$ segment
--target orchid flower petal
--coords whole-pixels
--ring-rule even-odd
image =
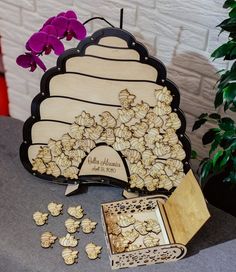
[[[43,51],[45,46],[47,42],[48,34],[44,32],[37,32],[39,33],[34,33],[30,38],[28,42],[28,44],[31,49],[32,50],[37,53],[39,53]]]
[[[62,12],[58,14],[57,15],[56,17],[64,16],[65,18],[65,12]]]
[[[55,54],[58,55],[62,54],[64,51],[64,47],[63,43],[54,36],[50,35],[49,34],[48,41],[48,45],[53,49]]]
[[[86,36],[86,29],[83,24],[79,22],[80,21],[74,19],[70,19],[69,22],[68,31],[73,31],[74,33],[74,37],[79,40],[81,40],[85,38]]]
[[[16,60],[16,63],[20,66],[24,68],[28,68],[31,67],[32,57],[32,56],[27,54],[27,55],[25,54],[23,55],[19,55]]]
[[[34,60],[37,65],[44,71],[46,71],[46,66],[45,65],[39,57],[35,55],[33,55]]]
[[[46,25],[48,26],[43,27],[41,31],[39,32],[44,32],[50,35],[56,36],[57,38],[57,31],[55,27],[56,26],[50,25]]]
[[[64,16],[70,19],[77,19],[77,16],[75,12],[71,10],[68,10],[65,14]]]
[[[56,18],[52,21],[52,25],[56,28],[57,32],[59,38],[64,38],[67,28],[69,22],[67,18],[62,16]]]
[[[54,15],[53,17],[51,17],[44,23],[42,29],[41,27],[40,32],[45,26],[50,25],[52,21],[55,17]]]

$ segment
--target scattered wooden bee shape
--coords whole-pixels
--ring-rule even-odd
[[[67,232],[72,234],[76,232],[78,229],[80,225],[80,221],[77,221],[71,218],[67,219],[65,222],[65,226],[67,230]]]
[[[112,222],[108,224],[107,223],[108,233],[110,234],[119,235],[121,232],[121,228],[117,223],[113,222]]]
[[[144,222],[138,220],[134,223],[134,227],[136,231],[137,230],[141,235],[145,235],[149,232],[146,230],[146,222]]]
[[[126,249],[125,251],[130,252],[128,251],[133,251],[141,248],[143,246],[139,245],[138,245],[134,243],[130,244],[129,245]]]
[[[48,175],[52,175],[52,176],[56,177],[60,176],[61,172],[60,168],[58,166],[55,162],[52,161],[47,164],[47,168],[46,172]]]
[[[119,94],[119,98],[121,106],[126,109],[129,109],[134,101],[136,97],[135,95],[128,93],[130,92],[126,89],[122,90],[121,90]]]
[[[33,214],[33,218],[36,224],[36,225],[41,226],[45,224],[46,222],[47,224],[48,216],[50,214],[46,213],[43,213],[38,211]]]
[[[132,216],[130,215],[118,215],[117,218],[117,224],[121,227],[127,227],[135,223],[136,219]]]
[[[52,159],[51,151],[50,151],[49,147],[44,146],[44,147],[41,146],[38,153],[37,157],[43,160],[44,163],[47,163],[51,161]]]
[[[159,245],[159,240],[160,240],[157,236],[152,234],[150,234],[146,235],[143,239],[143,242],[146,247],[153,247]]]
[[[78,178],[78,174],[79,170],[78,167],[72,166],[71,166],[67,168],[63,171],[63,175],[65,178],[72,179],[76,179]]]
[[[62,256],[64,260],[65,264],[69,265],[73,265],[71,264],[77,263],[78,253],[78,251],[70,249],[71,248],[65,248],[64,250],[63,248],[62,255]]]
[[[70,215],[78,219],[82,218],[84,215],[84,211],[82,207],[80,206],[82,205],[79,205],[75,207],[69,207],[67,211],[69,215]]]
[[[156,220],[152,219],[149,219],[145,221],[146,223],[146,230],[149,232],[153,232],[157,234],[158,234],[162,231],[161,230],[160,226]]]
[[[94,222],[92,221],[88,218],[84,219],[83,219],[81,223],[82,231],[87,234],[90,233],[96,228],[97,222]]]
[[[139,233],[134,229],[131,230],[123,231],[122,234],[130,243],[132,243],[139,237]]]
[[[45,164],[42,159],[38,158],[35,158],[33,161],[32,165],[32,169],[33,171],[37,171],[42,174],[46,172],[46,168],[47,169]]]
[[[110,235],[110,239],[113,253],[120,253],[124,252],[129,245],[129,243],[130,243],[128,239],[126,239],[123,235],[119,234],[118,236]]]
[[[64,204],[58,204],[54,202],[52,202],[48,204],[48,209],[51,215],[54,216],[58,216],[62,213],[63,205]]]
[[[75,123],[81,126],[86,127],[91,127],[95,125],[96,124],[95,119],[95,117],[90,115],[90,113],[85,112],[87,111],[82,111],[82,113],[78,116],[75,118]]]
[[[144,187],[144,180],[137,174],[132,174],[130,177],[130,183],[129,181],[130,187],[131,188],[136,188],[134,187],[141,189]]]
[[[68,233],[67,232],[66,236],[59,238],[59,244],[64,247],[73,247],[77,246],[78,242],[76,238],[72,235]]]
[[[104,128],[112,128],[116,127],[117,122],[116,120],[110,112],[106,111],[104,112],[103,112],[99,115],[101,124]]]
[[[52,244],[54,244],[57,238],[57,236],[55,236],[50,232],[44,232],[41,236],[41,245],[43,248],[47,248],[52,247]]]
[[[56,157],[57,156],[61,155],[62,151],[62,144],[60,140],[56,141],[57,140],[50,139],[48,143],[48,146],[51,151],[51,154]]]
[[[93,260],[97,258],[99,258],[99,256],[98,256],[101,252],[102,247],[101,246],[97,246],[97,245],[93,243],[90,243],[86,245],[85,250],[89,259]]]

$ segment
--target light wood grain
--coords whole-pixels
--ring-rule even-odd
[[[129,47],[128,46],[126,41],[120,38],[113,36],[109,36],[111,37],[104,37],[100,39],[99,43],[100,45],[111,46],[125,48]]]
[[[175,242],[180,243],[186,245],[208,219],[210,215],[206,205],[204,197],[196,179],[195,178],[191,170],[190,170],[184,178],[182,182],[170,197],[164,205],[169,222],[174,236]]]
[[[67,73],[54,76],[50,81],[49,89],[50,91],[50,95],[52,96],[56,95],[61,96],[73,97],[77,99],[88,100],[92,102],[102,103],[107,104],[120,105],[119,98],[119,94],[121,90],[127,88],[131,92],[137,96],[136,101],[139,102],[143,100],[149,104],[149,105],[154,106],[156,102],[154,95],[154,90],[162,88],[163,87],[155,83],[149,82],[143,82],[135,81],[137,82],[123,81],[117,81],[101,79],[94,78],[87,76]]]
[[[106,78],[118,79],[137,80],[147,80],[156,81],[158,75],[157,70],[153,67],[149,65],[134,61],[108,60],[102,59],[86,56],[77,56],[79,57],[74,57],[67,60],[66,65],[66,72],[76,72],[96,76]]]
[[[140,58],[139,54],[136,50],[125,48],[115,48],[103,47],[95,45],[91,45],[87,48],[86,49],[85,54],[88,55],[98,56],[101,57],[113,59],[136,60],[140,60]]]

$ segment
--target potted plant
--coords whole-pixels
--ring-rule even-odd
[[[216,85],[216,91],[214,103],[216,109],[223,106],[224,112],[224,116],[222,116],[218,113],[202,113],[193,126],[193,130],[197,129],[208,122],[212,123],[216,126],[207,131],[202,137],[202,143],[209,146],[209,155],[200,161],[198,172],[203,189],[204,194],[210,203],[236,216],[236,126],[235,119],[231,118],[227,115],[229,112],[231,117],[235,115],[236,109],[236,24],[236,0],[227,0],[222,7],[229,10],[229,17],[219,24],[218,27],[221,28],[220,33],[225,31],[229,33],[228,37],[228,41],[220,46],[212,53],[211,57],[214,59],[222,58],[231,63],[230,68],[219,71],[220,77]],[[192,155],[193,159],[197,157],[197,153],[194,151]]]

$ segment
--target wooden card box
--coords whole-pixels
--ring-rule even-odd
[[[190,170],[174,193],[168,198],[163,195],[156,195],[145,197],[141,197],[102,204],[102,219],[105,235],[110,261],[112,269],[131,267],[165,262],[176,261],[184,257],[187,251],[186,245],[208,219],[210,215],[207,209],[205,201],[200,188],[191,170]],[[158,221],[161,231],[159,234],[152,233],[152,236],[156,236],[159,240],[159,245],[151,247],[145,247],[142,240],[148,235],[141,235],[132,243],[137,245],[138,249],[127,251],[128,246],[123,252],[116,253],[112,242],[114,235],[108,233],[108,219],[111,217],[116,217],[122,215],[130,215],[136,220],[144,222],[151,218]],[[122,228],[122,232],[133,229],[133,225]]]

